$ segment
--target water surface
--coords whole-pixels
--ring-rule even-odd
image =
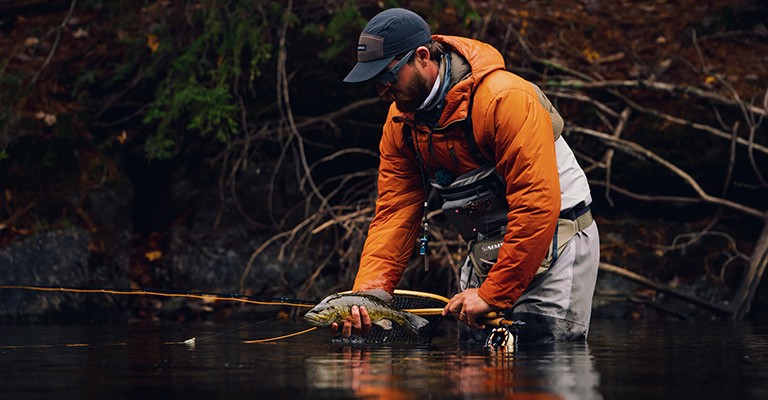
[[[511,398],[528,399],[768,399],[768,329],[747,324],[594,321],[588,344],[564,344],[519,348],[513,353],[493,353],[488,350],[458,346],[450,321],[444,324],[444,333],[427,346],[348,346],[331,343],[328,332],[320,330],[273,342],[246,345],[243,341],[280,335],[306,329],[304,324],[284,322],[253,325],[246,323],[208,324],[144,324],[93,326],[0,326],[0,399],[127,399],[132,398],[193,399],[240,398],[287,399],[483,399]],[[198,338],[194,346],[182,344],[192,337]]]

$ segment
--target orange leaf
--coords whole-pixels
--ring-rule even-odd
[[[148,34],[150,35],[147,35],[147,45],[151,50],[153,53],[157,51],[159,47],[160,43],[158,38],[157,35],[152,34]]]
[[[162,252],[157,250],[153,251],[150,251],[145,253],[146,260],[153,261],[160,259],[162,256]]]
[[[122,145],[127,141],[127,133],[124,129],[118,136],[117,139],[121,146]]]

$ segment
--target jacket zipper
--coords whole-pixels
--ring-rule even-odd
[[[449,153],[454,163],[454,165],[456,169],[456,171],[459,171],[460,169],[460,165],[456,155],[455,150],[453,145],[452,144],[449,148]]]

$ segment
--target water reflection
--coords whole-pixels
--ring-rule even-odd
[[[306,328],[286,322],[242,328],[244,324],[177,324],[110,326],[0,326],[0,399],[46,400],[51,398],[96,399],[175,398],[208,400],[220,398],[317,399],[570,399],[749,399],[768,398],[768,329],[743,323],[668,323],[639,324],[627,321],[594,321],[589,343],[520,347],[513,353],[492,353],[482,349],[460,347],[454,337],[438,337],[430,346],[346,346],[330,343],[328,331],[318,331],[284,340],[258,344],[245,344],[250,339],[278,336]],[[194,347],[178,344],[194,336],[199,339]]]
[[[601,399],[598,389],[600,379],[588,346],[583,343],[531,347],[513,352],[490,352],[483,349],[456,347],[449,351],[432,347],[406,348],[353,347],[337,346],[326,354],[306,358],[306,380],[310,387],[316,390],[316,394],[322,397],[336,395],[353,398],[415,399],[432,398],[503,398],[570,399]]]
[[[373,350],[346,346],[324,356],[311,357],[306,361],[307,381],[311,388],[329,392],[339,391],[346,392],[355,396],[374,398],[403,399],[416,398],[399,388],[398,379],[394,373],[392,349],[377,349],[373,357]]]

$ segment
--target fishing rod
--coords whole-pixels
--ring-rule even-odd
[[[0,290],[22,290],[48,292],[55,292],[91,294],[130,295],[185,298],[199,299],[205,301],[227,301],[258,305],[289,306],[301,308],[312,308],[319,302],[308,300],[278,297],[250,296],[239,294],[228,294],[184,291],[139,289],[58,287],[52,286],[18,285],[0,285]],[[166,344],[182,344],[194,347],[198,341],[265,322],[261,321],[247,326],[229,330],[204,337],[193,337],[180,342],[171,342]],[[244,343],[262,343],[285,338],[309,332],[315,329],[313,328],[293,334],[278,336],[280,337],[244,341]]]
[[[0,290],[24,290],[50,292],[125,295],[139,295],[163,297],[176,297],[200,299],[208,301],[230,301],[261,305],[280,305],[307,308],[312,308],[320,301],[290,298],[258,296],[251,296],[239,294],[229,294],[188,291],[141,289],[97,288],[67,287],[27,285],[0,285]],[[442,296],[430,293],[396,289],[395,294],[435,299],[447,304],[448,299]],[[442,314],[442,308],[416,308],[401,310],[423,316],[433,316]]]
[[[194,291],[185,291],[141,289],[95,288],[62,287],[52,286],[20,285],[0,285],[0,290],[24,290],[48,292],[124,295],[135,295],[165,297],[175,297],[199,299],[206,301],[228,301],[259,305],[288,306],[303,308],[312,308],[320,301],[279,297],[253,296],[238,294],[211,293]],[[438,294],[400,289],[396,289],[393,294],[397,295],[431,299],[447,304],[449,299]],[[421,316],[442,316],[443,307],[434,307],[432,308],[407,308],[402,311]],[[494,326],[506,326],[512,323],[499,313],[491,312],[483,316],[485,323]]]
[[[118,295],[139,295],[163,297],[176,297],[200,299],[207,301],[229,301],[260,305],[280,305],[307,308],[311,308],[318,303],[317,301],[276,297],[250,296],[239,294],[232,294],[210,293],[194,291],[181,291],[165,290],[161,291],[149,289],[127,289],[105,288],[88,288],[66,287],[23,285],[0,285],[0,290],[24,290],[50,292],[81,293],[94,293]]]
[[[301,308],[311,308],[318,304],[318,301],[279,297],[251,296],[239,294],[229,294],[183,291],[139,289],[93,288],[60,287],[50,286],[21,285],[0,285],[0,290],[23,290],[49,292],[124,295],[135,295],[165,297],[177,297],[197,299],[208,301],[228,301],[259,305],[286,306]],[[502,313],[492,312],[481,317],[482,322],[486,325],[494,328],[488,340],[496,348],[507,343],[514,343],[514,340],[509,341],[510,334],[508,329],[518,328],[518,322],[509,320]],[[435,301],[439,304],[447,304],[449,299],[440,295],[423,292],[396,289],[393,294],[408,298],[417,298]],[[413,314],[423,316],[442,316],[443,307],[433,307],[431,308],[405,308],[400,310]],[[304,334],[316,329],[316,326],[302,331],[275,337],[242,341],[243,343],[252,344],[270,342]],[[205,339],[243,328],[242,327],[202,337],[193,337],[180,342],[172,342],[167,344],[181,344],[194,347],[198,340]],[[257,323],[264,323],[269,321],[262,321]]]

